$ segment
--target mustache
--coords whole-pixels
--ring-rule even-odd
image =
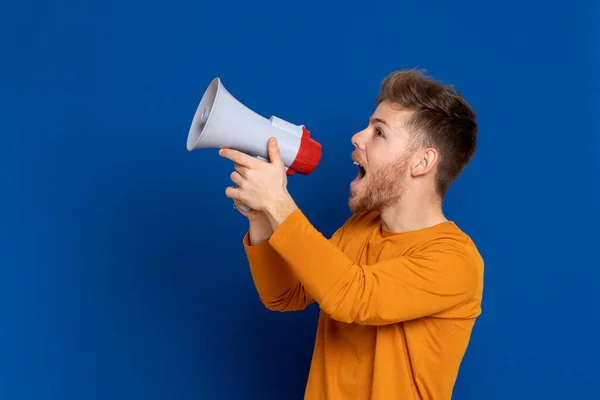
[[[351,159],[355,162],[362,164],[361,160],[358,155],[358,152],[356,150],[351,153]]]

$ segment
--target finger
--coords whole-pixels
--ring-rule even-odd
[[[268,149],[269,157],[270,161],[272,164],[283,165],[283,162],[280,153],[279,147],[277,141],[276,137],[271,137],[268,142]]]
[[[230,198],[235,200],[242,201],[240,197],[241,197],[240,188],[229,186],[231,187],[227,187],[225,191],[225,195]]]
[[[219,149],[219,155],[245,167],[250,168],[255,168],[259,165],[260,161],[256,158],[248,155],[242,152],[232,149]]]
[[[237,171],[233,171],[230,175],[230,179],[239,187],[242,187],[243,185],[244,179],[242,175]]]
[[[245,178],[248,170],[248,168],[243,166],[243,165],[236,163],[234,163],[234,168],[241,176]]]

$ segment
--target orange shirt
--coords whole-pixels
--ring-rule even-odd
[[[307,400],[450,399],[461,361],[466,350],[476,317],[480,315],[483,284],[483,261],[471,239],[452,222],[445,222],[429,228],[403,233],[393,233],[383,229],[378,213],[372,212],[353,215],[329,240],[313,227],[300,210],[296,210],[285,220],[268,240],[250,247],[247,233],[243,241],[256,288],[262,302],[270,309],[280,311],[302,310],[315,301],[321,309],[313,357],[305,394]]]

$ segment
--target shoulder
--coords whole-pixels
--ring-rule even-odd
[[[421,236],[408,255],[413,258],[420,259],[429,260],[436,263],[442,268],[447,268],[458,273],[467,273],[472,276],[476,276],[481,277],[483,271],[484,261],[477,247],[471,237],[465,232],[453,221],[447,221],[436,226],[423,230]]]
[[[484,262],[482,255],[470,235],[465,232],[453,221],[449,221],[432,238],[423,251],[435,258],[448,269],[448,273],[456,274],[457,278],[472,282],[473,288],[480,298],[483,284]]]
[[[440,263],[445,265],[448,276],[454,276],[457,284],[464,285],[468,285],[470,291],[473,295],[472,299],[466,304],[460,313],[469,317],[475,317],[481,314],[481,303],[483,294],[484,276],[484,260],[477,246],[471,236],[465,232],[454,222],[450,222],[444,228],[437,237],[431,241],[429,249],[429,254],[436,253],[439,255],[439,261],[445,261]],[[455,315],[454,310],[447,315]]]
[[[427,244],[432,245],[439,244],[443,244],[461,249],[466,252],[477,251],[477,247],[472,239],[465,231],[460,228],[456,222],[451,220],[423,230],[423,237],[427,238]]]
[[[483,266],[483,258],[477,246],[472,238],[457,225],[458,224],[450,220],[448,231],[452,233],[456,242],[460,244],[462,251],[476,266],[481,267]]]

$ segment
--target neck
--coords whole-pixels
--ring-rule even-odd
[[[419,197],[411,198],[407,196],[398,203],[390,207],[380,210],[383,226],[387,230],[393,232],[407,232],[427,228],[449,220],[444,215],[442,209],[441,202],[436,198],[429,196],[425,198]]]

